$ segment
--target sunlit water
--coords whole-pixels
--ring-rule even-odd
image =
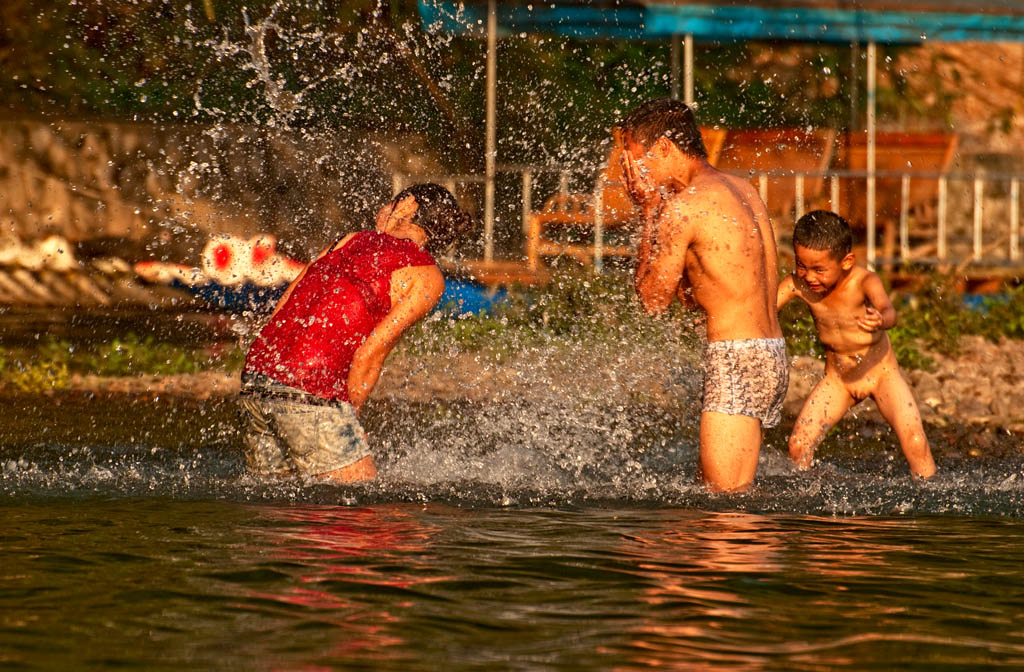
[[[72,399],[8,403],[0,453],[0,660],[9,669],[350,669],[354,667],[397,669],[631,669],[665,665],[687,669],[951,669],[1024,666],[1024,460],[1018,455],[972,459],[938,448],[940,474],[932,483],[914,484],[890,443],[832,441],[810,475],[791,472],[776,436],[769,436],[755,489],[744,495],[710,495],[695,482],[696,445],[692,427],[634,409],[602,424],[583,408],[578,423],[556,416],[558,431],[533,436],[521,409],[497,406],[380,406],[366,418],[379,448],[381,479],[370,486],[338,487],[299,481],[267,483],[247,477],[229,404]]]
[[[246,476],[233,412],[229,404],[86,398],[30,398],[0,403],[0,665],[7,669],[626,669],[645,668],[785,670],[1021,668],[1024,664],[1024,459],[1018,449],[975,459],[940,441],[935,443],[940,473],[931,483],[913,483],[891,437],[850,439],[844,431],[822,446],[822,462],[808,474],[794,474],[784,453],[785,429],[770,433],[752,492],[727,496],[709,494],[697,482],[695,418],[641,405],[561,394],[559,399],[506,400],[485,404],[375,405],[364,418],[378,458],[380,478],[370,485],[342,487],[296,480],[266,482]],[[200,79],[194,91],[195,115],[216,123],[204,133],[216,140],[237,120],[297,132],[315,148],[303,156],[311,167],[338,158],[319,142],[339,129],[321,128],[307,102],[322,93],[343,110],[350,97],[364,96],[357,65],[320,69],[318,56],[344,49],[342,41],[298,25],[280,1],[262,11],[246,10],[244,31],[184,42],[244,78],[254,98],[223,111],[223,93]],[[178,180],[217,200],[222,167],[214,160],[178,168]],[[405,37],[426,62],[445,48],[445,37]],[[408,100],[412,87],[397,81],[394,95],[377,94],[382,116]],[[282,76],[281,58],[312,64],[301,85]],[[537,125],[546,124],[549,94],[515,102],[537,109]],[[349,194],[371,210],[380,194]],[[504,138],[503,147],[531,147],[530,138]],[[600,128],[581,110],[573,125]],[[364,32],[353,48],[366,51],[372,33]],[[581,148],[565,145],[558,155],[577,155]]]

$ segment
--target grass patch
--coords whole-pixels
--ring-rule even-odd
[[[22,392],[41,392],[68,388],[72,374],[111,376],[166,375],[193,373],[205,370],[240,370],[244,359],[244,353],[236,346],[215,350],[177,345],[159,342],[151,336],[140,337],[134,333],[107,343],[78,347],[66,341],[51,339],[32,349],[0,348],[0,378]]]
[[[556,276],[547,287],[513,287],[506,300],[489,314],[452,315],[436,314],[421,322],[410,330],[399,346],[403,353],[416,354],[457,351],[481,353],[500,362],[527,348],[559,344],[610,343],[626,341],[662,342],[686,337],[687,332],[692,331],[694,314],[684,311],[676,301],[666,316],[655,318],[644,313],[634,292],[631,274],[621,271],[612,271],[597,275],[581,270]]]

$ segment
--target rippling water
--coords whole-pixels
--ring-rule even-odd
[[[1019,454],[970,460],[938,444],[940,475],[931,483],[915,484],[889,443],[831,441],[822,464],[807,475],[792,473],[776,437],[764,451],[756,488],[743,495],[710,495],[695,483],[695,440],[686,426],[671,434],[657,417],[638,423],[639,408],[597,424],[585,411],[542,441],[530,442],[503,408],[395,409],[368,420],[382,444],[380,482],[360,488],[296,482],[265,483],[246,476],[228,410],[215,404],[155,412],[159,405],[90,401],[8,407],[0,452],[0,663],[9,669],[438,669],[635,669],[642,668],[803,670],[1021,668],[1024,664],[1024,463]]]
[[[453,669],[631,669],[665,665],[696,669],[930,669],[1024,665],[1024,525],[1016,519],[942,517],[837,519],[812,516],[630,507],[462,509],[441,505],[385,504],[361,507],[135,499],[64,499],[2,504],[0,655],[8,666],[59,669],[115,667],[135,669],[323,669],[328,668]]]

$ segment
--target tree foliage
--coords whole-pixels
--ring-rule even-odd
[[[0,93],[9,113],[91,116],[172,121],[214,121],[321,129],[341,128],[398,134],[412,132],[426,137],[449,168],[463,172],[482,168],[485,64],[484,42],[472,37],[429,34],[422,26],[413,0],[8,0],[0,7],[0,67],[8,76],[0,80]],[[525,35],[503,38],[499,50],[499,154],[505,163],[586,163],[603,155],[610,125],[636,103],[670,92],[668,42],[584,41],[545,35]],[[845,126],[850,114],[849,51],[836,46],[748,43],[698,46],[696,80],[701,121],[729,126]]]

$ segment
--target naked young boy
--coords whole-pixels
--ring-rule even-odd
[[[930,478],[935,472],[935,465],[912,392],[902,377],[886,331],[896,324],[896,312],[877,274],[855,265],[850,227],[841,216],[818,209],[798,219],[793,236],[796,261],[794,273],[782,281],[778,289],[777,305],[779,309],[793,298],[802,299],[810,308],[819,338],[826,351],[826,373],[808,397],[796,421],[789,443],[790,455],[800,469],[809,469],[816,448],[830,429],[851,407],[869,397],[874,400],[883,416],[895,431],[914,478]]]

